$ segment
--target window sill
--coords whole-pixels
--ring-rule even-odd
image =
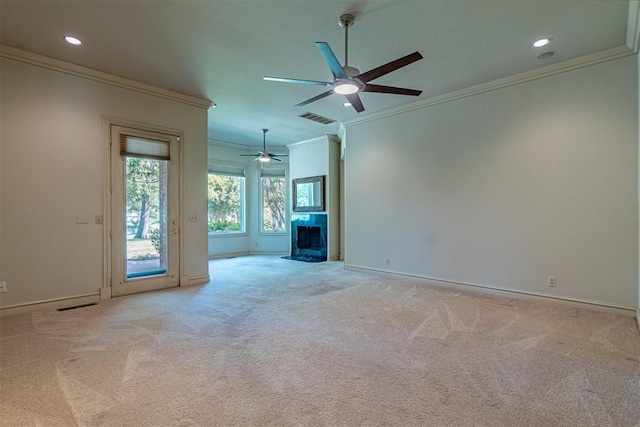
[[[208,235],[209,237],[218,238],[239,237],[244,237],[248,236],[248,232],[237,232],[217,233],[213,233],[209,232]]]

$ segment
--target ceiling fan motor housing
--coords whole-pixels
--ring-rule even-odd
[[[349,66],[344,66],[343,69],[347,75],[348,76],[351,78],[358,76],[360,73],[359,69]]]

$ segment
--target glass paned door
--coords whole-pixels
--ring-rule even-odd
[[[165,288],[179,285],[179,245],[180,233],[178,211],[178,176],[178,137],[116,126],[112,126],[111,153],[111,274],[112,296],[122,295]]]
[[[167,179],[168,161],[131,157],[125,157],[125,194],[126,203],[125,210],[126,232],[126,278],[142,277],[163,274],[167,273],[167,245],[168,239],[167,206],[167,197],[168,184]]]

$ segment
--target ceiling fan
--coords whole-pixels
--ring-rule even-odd
[[[360,92],[373,92],[414,96],[418,96],[423,92],[418,90],[372,84],[368,83],[373,80],[419,60],[423,58],[418,51],[363,73],[357,69],[348,65],[348,28],[353,24],[355,17],[349,13],[339,17],[339,25],[345,29],[345,65],[341,66],[327,42],[315,42],[316,46],[333,75],[333,82],[327,82],[264,76],[263,80],[324,86],[332,89],[300,103],[295,106],[300,107],[321,99],[336,93],[345,96],[354,109],[359,113],[365,110],[359,95]]]
[[[262,129],[263,135],[263,150],[258,152],[257,154],[240,154],[240,156],[244,156],[255,157],[254,161],[266,162],[270,162],[272,160],[279,161],[283,161],[278,157],[287,157],[287,154],[273,154],[266,151],[266,134],[268,131],[268,129]]]

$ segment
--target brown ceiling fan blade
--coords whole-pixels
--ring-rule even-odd
[[[318,85],[322,86],[329,87],[333,85],[333,83],[329,82],[317,81],[309,80],[295,79],[275,77],[264,76],[262,80],[271,81],[281,82],[288,83],[292,83],[312,85]]]
[[[271,158],[269,159],[281,162],[282,160],[276,157],[274,157],[273,155],[269,157]]]
[[[363,90],[365,92],[385,93],[390,94],[394,94],[414,96],[418,96],[423,92],[420,90],[409,89],[396,87],[378,85],[372,84],[367,84]]]
[[[295,105],[296,107],[300,107],[311,103],[331,95],[334,93],[332,89],[328,91],[323,93],[307,100]]]
[[[331,71],[335,79],[347,79],[348,77],[340,63],[334,54],[329,46],[326,42],[316,42],[315,44],[321,55]]]
[[[351,104],[355,110],[359,113],[365,110],[365,109],[359,96],[357,93],[356,93],[349,95],[345,95],[345,96]]]
[[[357,76],[358,79],[365,83],[392,72],[396,70],[419,60],[423,58],[419,52],[415,52],[408,55],[363,73]]]

